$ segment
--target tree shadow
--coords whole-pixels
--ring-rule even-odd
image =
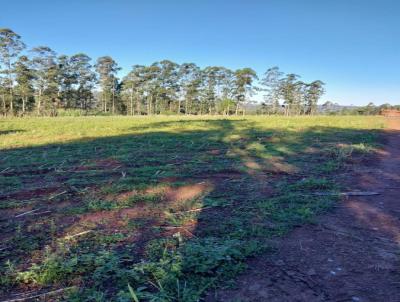
[[[0,131],[0,135],[6,135],[16,133],[24,132],[25,130],[18,129],[14,129],[12,130],[4,130]]]
[[[246,260],[265,250],[269,239],[284,235],[292,228],[312,221],[313,217],[329,208],[335,198],[311,195],[316,191],[334,191],[337,187],[329,178],[363,156],[364,149],[374,142],[375,131],[327,127],[310,127],[302,129],[261,128],[253,122],[245,119],[231,120],[203,119],[155,122],[145,127],[132,127],[129,134],[99,138],[88,138],[36,147],[0,150],[0,171],[1,233],[0,260],[3,268],[10,259],[15,270],[2,273],[5,297],[9,297],[11,292],[25,292],[29,287],[40,290],[76,285],[84,289],[79,294],[81,298],[102,294],[106,300],[125,290],[128,282],[135,288],[147,285],[147,295],[185,296],[189,302],[207,288],[223,280],[231,280],[244,269]],[[32,268],[32,263],[39,263],[39,267]],[[18,274],[18,270],[29,273]]]

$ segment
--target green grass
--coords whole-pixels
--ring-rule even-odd
[[[271,251],[267,241],[284,235],[296,226],[314,222],[317,215],[330,209],[337,200],[337,196],[319,196],[315,192],[339,192],[341,184],[335,181],[336,175],[374,154],[379,142],[378,135],[385,121],[378,117],[249,117],[223,118],[204,117],[80,117],[4,119],[0,121],[0,297],[8,298],[11,293],[52,288],[71,287],[69,291],[60,295],[59,300],[74,301],[133,301],[128,283],[139,300],[160,301],[197,301],[206,290],[213,287],[232,285],[235,276],[244,270],[247,258]]]

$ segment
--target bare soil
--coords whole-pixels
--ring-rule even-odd
[[[249,269],[237,279],[237,288],[210,292],[205,301],[305,301],[309,302],[320,301],[400,302],[400,147],[400,119],[392,118],[388,120],[389,127],[384,135],[385,147],[379,153],[376,161],[365,162],[338,176],[341,183],[350,191],[375,191],[381,194],[373,196],[351,196],[343,199],[334,211],[318,218],[316,224],[297,228],[288,237],[271,243],[276,247],[276,253],[264,255],[249,262]]]

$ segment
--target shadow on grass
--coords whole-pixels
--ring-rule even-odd
[[[14,130],[8,130],[0,131],[0,135],[6,135],[14,133],[24,132],[26,130],[16,129]]]
[[[315,215],[329,209],[336,199],[336,196],[317,196],[315,192],[335,192],[339,188],[332,177],[353,161],[372,151],[377,132],[329,127],[312,127],[301,130],[259,129],[249,120],[224,120],[204,119],[197,120],[154,123],[142,128],[132,128],[133,134],[102,138],[90,138],[59,144],[0,151],[0,227],[1,233],[0,260],[3,268],[0,279],[3,297],[9,297],[14,292],[22,293],[33,289],[39,292],[57,288],[74,287],[66,294],[68,301],[130,301],[127,283],[131,285],[143,299],[158,301],[197,301],[204,291],[221,283],[229,284],[245,267],[246,259],[268,250],[268,239],[283,235],[296,226],[312,222]],[[147,129],[145,133],[135,133]]]

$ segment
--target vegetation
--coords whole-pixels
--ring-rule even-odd
[[[341,106],[328,101],[324,103],[321,107],[320,112],[327,115],[378,115],[384,110],[400,110],[400,105],[392,105],[388,103],[385,103],[379,106],[378,106],[371,102],[364,106]]]
[[[53,291],[59,301],[198,301],[210,287],[233,286],[234,277],[245,269],[247,259],[260,253],[272,252],[271,239],[282,236],[296,226],[313,222],[316,215],[330,209],[337,199],[336,193],[341,189],[335,177],[340,171],[365,158],[375,150],[377,133],[383,126],[383,120],[376,117],[225,117],[133,117],[107,117],[5,118],[0,124],[0,298],[9,299],[22,292],[42,293]],[[104,64],[103,99],[112,111],[114,64],[108,60],[97,64]],[[47,106],[50,86],[34,82],[43,89],[40,110]],[[195,102],[196,82],[186,86],[187,102]],[[82,93],[91,86],[82,80]],[[85,65],[87,60],[82,56],[78,60]],[[65,87],[64,94],[75,94]],[[171,91],[167,88],[163,93],[169,97]],[[39,53],[49,55],[48,50],[42,49]],[[139,80],[132,75],[132,82]],[[314,194],[324,192],[333,194]]]
[[[118,79],[118,72],[121,68],[111,56],[104,56],[97,59],[93,66],[88,55],[80,53],[71,56],[57,55],[55,51],[46,46],[38,46],[21,55],[26,46],[21,40],[21,37],[10,29],[2,28],[0,32],[0,94],[1,100],[0,115],[26,115],[49,116],[59,115],[66,111],[70,114],[103,114],[152,115],[158,114],[213,115],[245,114],[245,105],[251,102],[251,96],[258,91],[266,92],[262,113],[294,115],[305,114],[310,115],[315,113],[318,100],[324,92],[322,81],[315,81],[308,84],[299,80],[299,76],[292,74],[285,75],[276,67],[268,70],[262,80],[258,83],[258,77],[255,71],[248,67],[234,70],[219,66],[210,66],[202,69],[193,63],[178,64],[168,60],[157,61],[149,66],[134,65],[123,79]],[[284,109],[279,105],[283,101]]]

